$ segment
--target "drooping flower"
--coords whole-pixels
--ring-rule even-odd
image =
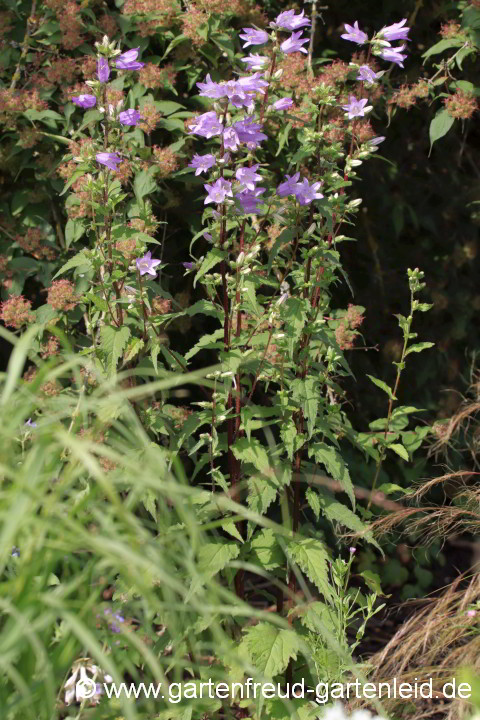
[[[223,130],[223,124],[219,121],[215,111],[210,111],[203,114],[198,117],[195,124],[190,126],[190,134],[196,134],[208,138],[221,134]]]
[[[182,264],[187,271],[191,271],[195,266],[195,263],[191,262],[183,262]]]
[[[383,142],[386,139],[385,136],[378,136],[368,141],[370,145],[377,146]]]
[[[293,32],[290,38],[281,43],[280,48],[285,54],[289,54],[295,52],[302,52],[308,54],[306,49],[301,46],[309,42],[309,38],[302,38],[302,31],[296,32],[298,33]]]
[[[258,204],[262,204],[262,200],[257,198],[265,192],[266,188],[257,187],[253,190],[244,190],[236,194],[235,198],[239,201],[242,210],[244,214],[256,214],[258,211]]]
[[[367,111],[368,112],[372,109],[372,105],[367,107],[368,99],[364,98],[357,100],[352,94],[349,98],[349,103],[341,107],[348,114],[348,118],[352,119],[356,117],[363,117]]]
[[[14,545],[11,551],[11,556],[14,557],[20,557],[20,551],[18,547]]]
[[[227,181],[220,177],[216,182],[211,185],[205,184],[204,187],[207,191],[208,195],[203,204],[207,204],[212,202],[218,204],[223,203],[227,196],[229,197],[233,197],[231,186],[231,182]]]
[[[72,97],[72,102],[81,108],[86,109],[91,108],[95,106],[97,101],[95,95],[86,94],[82,94],[78,96]]]
[[[293,31],[311,24],[311,22],[308,18],[304,17],[304,10],[299,15],[295,15],[295,10],[288,10],[280,13],[273,24],[275,26],[287,30]]]
[[[262,56],[258,54],[251,54],[242,59],[241,57],[241,62],[245,63],[250,70],[261,70],[265,64],[270,59],[266,56]]]
[[[342,38],[349,41],[354,42],[360,45],[364,44],[368,39],[368,35],[364,32],[360,30],[358,22],[356,20],[353,26],[345,23],[344,27],[347,32],[341,35]]]
[[[236,176],[237,180],[241,182],[248,190],[253,191],[256,187],[256,183],[262,180],[262,176],[255,171],[259,168],[259,163],[250,167],[247,166],[239,168],[236,172]]]
[[[289,108],[293,105],[293,101],[292,98],[286,97],[280,99],[273,103],[271,107],[272,107],[276,110],[280,111],[285,110]]]
[[[309,185],[308,181],[305,177],[302,182],[303,183],[298,184],[295,195],[300,205],[306,205],[314,200],[324,198],[323,194],[317,191],[322,186],[322,182],[316,182]]]
[[[239,136],[234,127],[227,127],[223,133],[223,140],[224,148],[234,151],[238,150],[238,144],[240,140]]]
[[[135,109],[130,109],[125,111],[120,112],[118,117],[121,124],[128,126],[136,126],[138,122],[143,116]]]
[[[35,428],[37,427],[37,423],[31,420],[31,418],[27,418],[29,419],[25,422],[25,426],[32,427],[30,428]]]
[[[207,74],[205,83],[199,82],[196,83],[197,87],[199,87],[201,91],[198,95],[203,96],[213,99],[219,99],[226,96],[226,90],[225,85],[227,84],[216,83],[212,80],[210,74]]]
[[[122,162],[122,157],[116,153],[102,152],[96,154],[96,159],[98,163],[104,165],[110,169],[115,171],[118,164]]]
[[[406,46],[404,44],[398,47],[384,48],[379,54],[385,61],[390,62],[397,64],[401,67],[404,68],[403,61],[406,59],[407,55],[402,53],[402,52]]]
[[[237,88],[240,87],[243,91],[256,93],[257,92],[264,94],[264,88],[268,87],[269,83],[263,79],[263,74],[259,72],[255,72],[253,75],[245,76],[240,78],[237,82]]]
[[[379,75],[372,70],[368,65],[363,65],[359,67],[359,71],[356,79],[371,85],[375,84]]]
[[[187,166],[196,169],[195,175],[197,176],[203,172],[208,170],[216,164],[215,156],[211,154],[202,155],[195,154],[193,157],[191,163]]]
[[[387,41],[404,40],[408,40],[408,35],[410,28],[405,26],[408,18],[405,18],[399,22],[383,28],[377,35],[381,38]]]
[[[157,273],[155,267],[161,264],[161,260],[152,259],[150,250],[141,258],[136,258],[136,266],[141,276],[148,274],[156,278]]]
[[[253,28],[243,28],[243,34],[238,35],[241,39],[246,41],[243,46],[245,48],[251,45],[258,45],[265,44],[269,38],[268,33],[262,30],[258,30]]]
[[[108,61],[105,57],[100,57],[97,62],[97,72],[98,80],[102,83],[107,82],[110,74],[110,70]]]
[[[349,547],[349,551],[351,554],[355,554],[356,552],[356,548],[352,546],[353,547]]]
[[[256,123],[253,118],[247,118],[246,120],[238,121],[233,124],[233,126],[238,136],[240,142],[245,143],[249,149],[255,149],[259,145],[261,141],[267,139],[268,136],[260,131],[263,126],[261,123]]]
[[[299,188],[300,184],[298,181],[300,177],[300,173],[298,172],[293,175],[294,176],[285,175],[286,180],[277,187],[277,195],[280,197],[285,197],[289,195],[296,194],[296,192]]]
[[[144,63],[137,61],[139,50],[139,46],[138,48],[134,48],[121,54],[116,61],[116,65],[117,69],[130,70],[138,70],[144,67]]]

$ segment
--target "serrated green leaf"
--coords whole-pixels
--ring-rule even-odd
[[[93,292],[88,292],[85,296],[86,299],[94,305],[102,312],[108,312],[108,305],[105,299],[97,295]]]
[[[155,191],[156,187],[156,183],[154,175],[156,168],[152,167],[147,170],[142,170],[136,175],[133,183],[133,187],[136,199],[140,207],[142,205],[143,197]]]
[[[343,459],[338,451],[325,443],[315,443],[309,447],[308,453],[310,457],[314,457],[317,463],[324,465],[327,471],[341,486],[348,496],[351,502],[353,508],[355,508],[355,496],[353,486],[348,469]]]
[[[423,58],[427,59],[434,54],[438,54],[445,51],[445,50],[457,47],[460,48],[464,43],[463,39],[453,38],[446,38],[441,40],[428,49],[422,56]]]
[[[391,389],[385,382],[378,379],[372,376],[367,374],[367,376],[375,385],[381,389],[388,395],[390,399],[394,400],[396,399]]]
[[[248,557],[249,561],[259,565],[264,571],[270,571],[282,566],[285,561],[285,556],[278,543],[277,538],[273,530],[269,528],[264,528],[254,536],[250,544],[250,552]]]
[[[65,229],[65,242],[67,250],[71,244],[77,241],[82,237],[85,232],[85,227],[81,221],[75,219],[69,218],[66,224]]]
[[[237,459],[243,462],[252,464],[263,476],[271,481],[278,486],[286,485],[290,482],[291,476],[291,468],[280,462],[272,462],[272,453],[268,454],[266,450],[257,439],[253,438],[249,440],[245,437],[237,439],[235,443],[232,447],[232,451]]]
[[[296,659],[300,648],[300,638],[293,630],[280,628],[262,621],[255,626],[247,629],[242,643],[247,647],[252,663],[265,678],[271,678],[285,671],[291,659]]]
[[[109,325],[105,325],[100,328],[101,343],[100,347],[107,354],[106,366],[107,374],[111,376],[116,373],[117,366],[127,344],[130,336],[130,330],[126,325],[118,328]]]
[[[92,267],[90,259],[87,257],[83,251],[81,251],[65,263],[55,275],[53,279],[73,268],[81,266],[87,266],[90,268]]]
[[[425,349],[431,348],[436,344],[432,342],[420,342],[422,343],[417,343],[408,347],[407,352],[406,350],[405,356],[413,352],[417,353],[421,352]]]
[[[124,356],[124,362],[130,362],[140,351],[144,346],[144,341],[142,338],[134,337],[130,343]]]
[[[306,492],[306,499],[316,518],[318,520],[320,516],[321,507],[318,493],[313,488],[309,487]]]
[[[153,518],[156,523],[157,519],[156,497],[151,489],[147,489],[142,496],[142,502],[145,508]]]
[[[408,463],[409,459],[409,456],[407,451],[403,445],[395,443],[388,445],[388,448],[391,449],[403,459],[407,461]]]
[[[382,592],[380,576],[376,573],[370,570],[366,570],[359,573],[364,580],[367,586],[373,592],[381,597],[384,593]]]
[[[327,547],[319,539],[313,538],[289,539],[286,544],[286,550],[289,557],[307,576],[323,594],[327,599],[331,599],[331,589],[328,572],[328,566],[327,564],[330,559]]]
[[[208,252],[194,278],[193,285],[195,287],[198,280],[216,265],[226,258],[227,253],[219,248],[214,248]]]

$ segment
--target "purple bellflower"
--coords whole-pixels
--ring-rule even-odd
[[[297,185],[297,190],[295,191],[295,195],[300,205],[305,205],[309,204],[312,200],[321,199],[324,197],[322,193],[317,192],[322,184],[321,182],[316,182],[309,185],[308,181],[305,177],[302,182]]]
[[[297,30],[303,27],[311,25],[311,21],[307,18],[304,17],[304,10],[299,15],[295,15],[295,10],[288,10],[290,11],[285,11],[279,14],[273,24],[276,27],[292,31]]]
[[[236,172],[236,179],[244,185],[249,191],[254,191],[256,187],[256,183],[262,180],[262,176],[255,171],[259,168],[259,163],[250,167],[246,166],[239,168]]]
[[[301,46],[309,42],[309,38],[302,38],[302,31],[296,32],[298,33],[293,32],[290,38],[286,40],[280,45],[281,49],[285,54],[289,54],[295,52],[302,52],[307,54],[307,50]]]
[[[227,181],[220,177],[216,182],[211,185],[205,184],[204,187],[207,191],[208,195],[204,202],[206,204],[213,202],[217,204],[223,203],[226,197],[233,197],[231,186],[231,182]]]
[[[261,70],[262,68],[269,59],[267,56],[262,56],[258,54],[251,54],[241,59],[241,62],[245,63],[249,70]]]
[[[262,30],[258,30],[253,28],[243,28],[243,34],[238,35],[241,39],[246,41],[243,47],[245,48],[251,45],[258,45],[265,44],[269,38],[268,33]]]
[[[30,428],[35,428],[37,427],[37,423],[31,420],[31,418],[27,418],[29,419],[25,422],[25,426],[32,427]]]
[[[202,155],[195,154],[191,163],[187,166],[195,169],[195,175],[198,176],[203,172],[207,171],[216,164],[215,156],[211,154]]]
[[[369,144],[375,146],[377,146],[383,142],[386,138],[385,136],[378,136],[368,141]]]
[[[289,108],[293,105],[293,101],[292,98],[286,97],[284,97],[274,102],[271,106],[274,110],[280,111],[285,110]]]
[[[102,152],[96,154],[96,159],[98,163],[104,165],[110,169],[114,171],[117,169],[117,164],[121,163],[123,159],[121,156],[116,153]]]
[[[239,201],[242,210],[244,214],[256,214],[258,211],[258,204],[262,204],[262,200],[257,198],[265,192],[266,188],[257,187],[253,190],[244,190],[236,194],[235,198]]]
[[[224,147],[235,152],[238,148],[238,143],[240,143],[239,135],[233,127],[229,127],[224,130],[223,136],[223,141]]]
[[[72,102],[81,108],[86,109],[91,108],[95,106],[97,101],[95,95],[86,94],[82,94],[78,96],[72,97]]]
[[[122,125],[131,126],[136,126],[138,122],[143,116],[135,109],[130,109],[120,112],[118,118]]]
[[[407,19],[405,18],[399,22],[383,28],[377,35],[380,38],[387,41],[408,40],[408,35],[410,28],[405,26]]]
[[[277,187],[277,195],[280,197],[285,197],[289,195],[296,194],[300,187],[300,183],[298,183],[300,175],[299,171],[292,176],[285,175],[286,180]]]
[[[187,271],[191,271],[195,267],[195,263],[193,262],[183,262],[182,264]]]
[[[148,274],[156,278],[157,273],[155,267],[161,264],[161,260],[152,259],[150,250],[141,258],[136,258],[136,266],[141,276]]]
[[[260,123],[256,123],[252,117],[245,120],[238,121],[233,124],[233,127],[238,135],[239,141],[246,144],[249,149],[255,149],[259,145],[261,141],[267,139],[267,135],[259,131],[262,129],[263,125]]]
[[[375,84],[377,81],[378,74],[373,71],[368,65],[363,65],[359,67],[359,71],[356,79],[371,85]]]
[[[383,49],[379,54],[385,61],[390,62],[397,64],[401,67],[404,68],[403,61],[406,59],[407,55],[400,52],[405,49],[405,44],[395,48],[393,47]]]
[[[109,64],[107,59],[103,57],[100,57],[97,62],[97,72],[98,80],[102,83],[107,82],[109,78],[110,72]]]
[[[130,70],[137,70],[141,69],[145,64],[137,61],[139,51],[139,47],[130,50],[123,53],[118,57],[116,61],[116,65],[117,69]]]
[[[206,138],[210,138],[223,132],[223,124],[219,121],[215,111],[209,111],[199,116],[196,121],[195,125],[190,126],[190,134],[195,134]]]
[[[360,30],[358,22],[356,20],[353,26],[345,23],[344,27],[347,32],[341,35],[342,38],[349,41],[354,42],[360,45],[364,44],[368,39],[368,35],[364,32]]]
[[[371,106],[366,107],[369,100],[365,98],[358,100],[352,94],[349,98],[349,104],[341,107],[348,114],[348,118],[352,119],[356,117],[363,117],[365,114],[365,112],[369,112],[373,107]]]

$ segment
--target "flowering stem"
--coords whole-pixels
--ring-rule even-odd
[[[29,40],[35,20],[36,4],[37,0],[33,0],[30,15],[27,21],[27,29],[22,44],[22,49],[10,86],[11,90],[15,89],[17,83],[21,78],[20,68],[27,56],[29,48]]]
[[[147,341],[148,336],[147,329],[148,320],[148,316],[145,304],[143,298],[143,285],[140,273],[137,268],[137,277],[139,285],[140,293],[140,298],[142,306],[144,326],[144,330],[143,337],[144,341]]]

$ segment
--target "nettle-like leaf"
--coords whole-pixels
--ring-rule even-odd
[[[261,622],[255,626],[246,630],[242,643],[246,646],[252,663],[265,678],[272,678],[285,671],[291,659],[296,659],[300,648],[300,638],[294,630],[280,628],[265,622]]]
[[[266,571],[271,571],[282,566],[285,561],[285,555],[278,542],[275,532],[270,528],[263,528],[261,531],[256,533],[250,543],[250,547],[245,549],[248,554],[248,561],[258,565]]]
[[[327,599],[331,599],[332,594],[328,572],[328,562],[330,558],[328,550],[325,544],[320,540],[316,538],[302,538],[298,539],[291,539],[286,542],[286,551],[290,560],[294,562],[307,576],[310,580]]]
[[[355,498],[353,486],[348,469],[343,459],[338,451],[334,448],[324,443],[315,443],[309,447],[309,457],[314,457],[316,462],[324,465],[327,471],[331,475],[333,479],[339,483],[342,488],[347,494],[351,502],[353,508],[355,508]]]
[[[318,520],[322,513],[331,523],[335,522],[356,533],[360,533],[362,538],[380,549],[379,545],[374,538],[372,533],[356,514],[342,503],[338,502],[333,495],[323,488],[319,489],[308,488],[306,494],[307,502]]]
[[[232,447],[232,450],[236,458],[241,461],[252,464],[261,474],[265,478],[277,486],[289,485],[291,478],[291,467],[276,459],[273,453],[267,453],[267,451],[260,443],[257,439],[243,437],[238,439]]]
[[[90,270],[92,266],[91,260],[87,256],[84,251],[81,251],[67,261],[58,271],[52,279],[56,279],[59,275],[63,274],[69,270],[73,268],[80,267],[84,267],[88,270]]]
[[[203,584],[225,569],[230,561],[236,559],[240,552],[239,544],[232,542],[226,542],[222,540],[213,540],[210,542],[204,543],[199,550],[197,560],[197,567],[198,576],[193,579],[185,601],[186,602],[196,593]]]
[[[116,373],[118,363],[124,351],[130,337],[130,330],[126,325],[119,328],[107,325],[103,325],[100,331],[101,341],[100,348],[106,353],[106,367],[108,376]]]

